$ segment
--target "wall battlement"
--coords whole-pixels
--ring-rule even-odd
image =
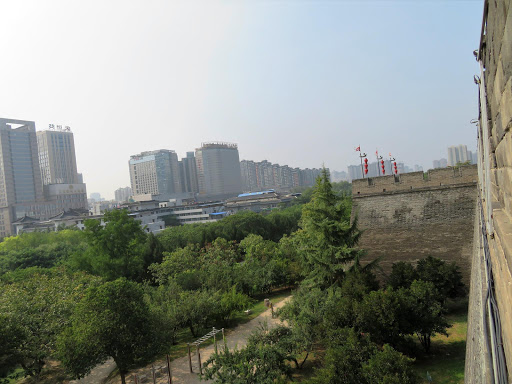
[[[445,168],[429,170],[428,173],[418,172],[361,179],[352,180],[352,194],[354,198],[371,195],[379,195],[391,193],[430,189],[437,189],[440,187],[471,184],[476,184],[478,180],[478,173],[476,165],[468,165],[466,166]]]

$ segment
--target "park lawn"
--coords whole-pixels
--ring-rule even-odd
[[[432,339],[431,350],[431,354],[419,353],[417,359],[413,367],[423,380],[422,383],[429,383],[426,378],[428,371],[431,376],[433,383],[440,384],[464,384],[464,378],[465,358],[467,326],[467,314],[453,314],[446,317],[453,325],[448,330],[448,337],[441,335],[437,335]]]

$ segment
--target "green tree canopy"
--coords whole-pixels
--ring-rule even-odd
[[[302,260],[306,281],[311,286],[318,286],[324,288],[334,285],[341,285],[346,267],[361,256],[361,252],[355,248],[360,235],[355,222],[350,224],[350,203],[345,199],[340,198],[334,193],[326,168],[318,178],[311,201],[304,205],[300,226],[301,227],[296,236],[298,252]]]
[[[109,356],[113,358],[120,372],[122,383],[125,384],[125,375],[131,367],[139,363],[145,362],[151,357],[160,352],[159,342],[152,324],[150,309],[144,299],[142,288],[135,283],[122,278],[104,284],[98,287],[91,287],[77,306],[71,318],[71,324],[59,338],[58,345],[60,359],[64,365],[75,378],[83,377],[96,365],[106,360]]]
[[[84,270],[101,276],[108,280],[113,280],[119,277],[124,277],[134,280],[141,280],[145,271],[146,235],[139,222],[130,216],[127,210],[114,210],[105,212],[103,219],[105,226],[99,220],[93,219],[86,220],[84,233],[89,246],[87,252],[74,258],[71,263],[72,267],[80,270]]]
[[[5,283],[0,285],[0,312],[4,328],[1,333],[9,332],[7,345],[15,352],[9,360],[12,368],[18,364],[23,368],[26,375],[37,377],[48,359],[54,355],[57,335],[65,329],[69,322],[74,306],[84,294],[87,287],[99,284],[99,279],[82,273],[70,275],[61,270],[60,273],[46,275],[37,273],[27,275],[25,279],[12,283]]]

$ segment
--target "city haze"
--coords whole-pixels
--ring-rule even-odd
[[[477,116],[477,88],[472,79],[479,70],[471,52],[478,47],[482,9],[481,1],[349,1],[211,2],[125,1],[74,3],[63,1],[21,1],[1,3],[0,50],[5,58],[0,65],[0,117],[35,121],[37,130],[47,129],[50,123],[70,126],[74,134],[78,172],[82,172],[89,192],[100,192],[103,197],[113,198],[114,190],[130,184],[128,162],[131,154],[158,149],[173,149],[181,157],[208,141],[237,142],[241,159],[269,161],[293,167],[316,168],[324,164],[332,170],[346,171],[346,167],[359,161],[354,148],[359,145],[371,157],[377,148],[382,155],[393,154],[398,160],[431,168],[433,160],[447,156],[446,147],[465,143],[471,151],[476,147],[476,129],[468,122]]]

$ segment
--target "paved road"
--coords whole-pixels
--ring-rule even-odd
[[[262,323],[267,322],[269,328],[281,323],[280,320],[271,318],[271,311],[268,309],[257,317],[246,323],[238,326],[232,330],[226,332],[226,337],[228,348],[233,348],[236,346],[240,348],[246,345],[248,338]],[[190,374],[188,356],[177,359],[171,362],[171,368],[173,379],[172,384],[191,384],[208,383],[200,380],[197,372],[199,371],[197,357],[194,350],[192,357],[193,373]],[[97,384],[104,383],[109,374],[115,369],[115,364],[111,359],[104,364],[95,368],[86,378],[76,381],[70,382],[76,384]],[[137,374],[139,384],[147,383],[152,384],[151,368],[145,368],[130,372],[127,376],[127,383],[130,384],[134,383],[133,374]],[[203,364],[211,355],[214,351],[214,346],[212,345],[200,349],[201,360]],[[161,374],[157,379],[157,384],[168,384],[168,380],[167,375]],[[290,296],[274,306],[275,309],[282,307],[290,298]],[[166,363],[162,360],[154,363],[155,367],[164,367]],[[119,376],[115,379],[108,382],[112,384],[116,384],[121,382]],[[218,343],[219,348],[222,343]]]
[[[96,367],[84,378],[79,380],[75,380],[68,382],[71,384],[96,384],[103,383],[112,371],[116,368],[116,364],[114,363],[113,359],[110,359],[106,362]]]

